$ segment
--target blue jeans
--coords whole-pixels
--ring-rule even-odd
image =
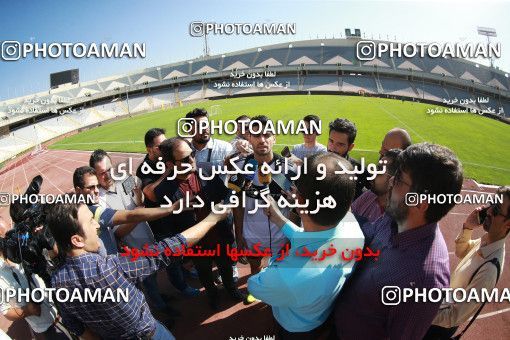
[[[146,293],[149,299],[157,310],[162,310],[167,307],[165,302],[161,296],[158,285],[157,280],[157,272],[149,276],[144,279],[142,283],[145,288]]]
[[[152,340],[175,340],[175,338],[171,332],[162,324],[158,321],[156,319],[156,327],[155,332],[152,338]]]
[[[178,261],[174,263],[173,263],[166,267],[166,271],[170,281],[174,287],[178,289],[180,291],[184,291],[188,286],[187,282],[186,282],[184,277],[182,265],[182,261]]]

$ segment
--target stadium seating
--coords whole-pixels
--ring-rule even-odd
[[[367,76],[350,75],[346,75],[341,77],[342,81],[342,85],[341,90],[347,92],[352,92],[357,93],[361,90],[366,91],[364,92],[376,94],[378,93],[377,85],[374,78]]]
[[[0,102],[0,127],[24,122],[30,125],[28,118],[36,117],[40,113],[28,112],[29,108],[49,109],[56,106],[38,104],[30,106],[25,103],[28,98],[52,101],[63,96],[66,102],[60,106],[83,107],[77,112],[48,118],[31,125],[19,128],[0,139],[0,162],[40,141],[53,138],[58,135],[124,115],[162,109],[171,105],[226,96],[245,95],[299,91],[304,93],[323,92],[358,94],[362,91],[368,94],[383,96],[400,96],[412,99],[425,99],[442,104],[445,99],[489,97],[489,102],[466,106],[477,110],[491,108],[497,112],[503,107],[504,117],[510,117],[510,82],[508,73],[461,59],[390,57],[386,55],[370,61],[359,61],[356,56],[356,39],[318,39],[279,44],[218,55],[208,56],[140,70],[134,72],[61,87],[21,98],[15,98]],[[234,69],[247,71],[267,67],[276,73],[276,77],[264,79],[240,79],[239,82],[255,82],[262,86],[230,87],[217,88],[216,82],[233,82],[230,73]],[[13,109],[22,109],[17,114],[8,113]],[[10,148],[4,146],[11,146],[17,141],[20,145]],[[125,97],[130,90],[129,104]],[[37,131],[37,138],[32,134]]]

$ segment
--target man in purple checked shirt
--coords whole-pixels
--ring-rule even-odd
[[[408,301],[404,303],[393,299],[399,295],[388,291],[405,288],[420,289],[444,288],[449,287],[449,260],[447,247],[438,226],[438,221],[448,213],[455,203],[438,204],[434,202],[411,203],[407,193],[430,194],[459,194],[463,179],[461,164],[450,150],[442,146],[426,143],[411,145],[397,157],[398,168],[390,183],[390,194],[385,214],[373,223],[367,223],[361,227],[365,237],[366,246],[375,251],[380,250],[378,261],[368,258],[361,262],[345,285],[337,300],[334,317],[337,335],[341,339],[422,339],[429,327],[439,308],[441,300],[436,303]],[[387,286],[393,286],[398,288],[382,289]]]

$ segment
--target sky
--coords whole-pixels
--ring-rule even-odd
[[[498,36],[492,42],[500,42],[502,47],[502,58],[495,60],[495,65],[506,72],[510,71],[510,1],[480,1],[458,0],[424,1],[333,1],[301,0],[173,1],[93,0],[56,1],[0,0],[0,41],[12,40],[21,42],[124,43],[146,43],[146,58],[99,59],[91,58],[26,59],[14,61],[0,60],[0,101],[49,89],[49,74],[79,67],[81,82],[135,71],[141,69],[196,58],[203,54],[203,38],[189,36],[189,24],[194,21],[228,23],[296,23],[296,35],[209,35],[210,54],[219,54],[271,44],[319,38],[342,38],[345,28],[359,28],[367,38],[395,40],[401,42],[482,42],[486,39],[477,34],[477,26],[491,27],[496,29]],[[489,65],[488,60],[477,60],[483,64]]]

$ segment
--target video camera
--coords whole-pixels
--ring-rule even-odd
[[[22,265],[28,278],[33,274],[38,274],[45,282],[48,286],[50,283],[50,275],[48,259],[44,256],[44,249],[52,250],[55,242],[45,222],[44,206],[39,203],[28,203],[18,199],[10,203],[10,214],[15,226],[8,231],[3,241],[2,247],[6,257],[11,261]],[[41,176],[36,176],[32,180],[24,195],[26,197],[39,194],[43,179]]]

